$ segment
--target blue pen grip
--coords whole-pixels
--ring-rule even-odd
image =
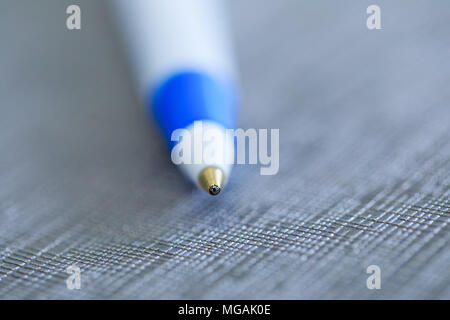
[[[190,71],[185,71],[174,74],[160,85],[151,94],[149,108],[162,130],[164,136],[170,148],[174,146],[176,142],[171,141],[171,135],[174,130],[187,127],[195,121],[202,120],[208,120],[217,122],[226,128],[234,128],[235,124],[236,108],[236,93],[231,83],[227,83],[202,72]]]

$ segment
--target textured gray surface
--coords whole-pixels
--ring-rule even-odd
[[[450,1],[376,1],[382,8],[382,31],[368,31],[365,25],[365,8],[374,1],[229,1],[241,76],[243,98],[240,127],[280,128],[280,172],[277,176],[261,177],[257,167],[237,167],[225,193],[213,199],[192,188],[172,166],[157,132],[138,108],[131,82],[103,4],[97,1],[76,1],[82,8],[82,31],[65,30],[65,8],[73,1],[1,1],[0,11],[0,298],[450,298],[450,188],[450,69]],[[382,271],[382,290],[366,290],[366,266],[378,264]],[[65,267],[74,264],[82,269],[82,290],[67,290]]]

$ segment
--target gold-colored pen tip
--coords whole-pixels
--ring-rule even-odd
[[[219,194],[223,186],[225,177],[223,171],[216,167],[207,167],[201,171],[198,178],[200,186],[208,193],[214,196]]]

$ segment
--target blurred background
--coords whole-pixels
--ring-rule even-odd
[[[450,188],[450,19],[450,2],[445,0],[365,1],[340,0],[227,1],[240,79],[242,99],[238,126],[244,128],[280,128],[280,172],[274,176],[260,176],[257,166],[236,166],[227,188],[219,197],[211,198],[185,181],[172,163],[158,131],[141,108],[119,40],[104,1],[0,0],[0,299],[93,298],[269,299],[282,298],[450,298]],[[73,3],[81,7],[82,30],[66,30],[66,8]],[[374,3],[380,6],[382,30],[368,30],[366,8]],[[368,265],[379,265],[382,276],[380,291],[366,289]],[[75,265],[81,268],[81,290],[70,290],[66,288],[67,266]]]

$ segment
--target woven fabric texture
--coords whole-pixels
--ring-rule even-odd
[[[0,299],[165,298],[262,298],[266,299],[293,298],[450,298],[450,89],[450,2],[446,0],[376,1],[381,9],[382,30],[367,30],[366,9],[373,1],[228,0],[243,101],[238,125],[243,128],[280,128],[280,173],[261,177],[258,166],[237,165],[224,193],[214,199],[189,185],[172,164],[158,131],[140,108],[127,65],[104,1],[77,1],[82,11],[82,30],[67,31],[65,9],[72,1],[49,0],[35,1],[1,0],[0,11]],[[381,270],[381,290],[368,290],[366,284],[368,265],[378,265]],[[73,265],[81,268],[81,290],[71,290],[66,287],[67,267]]]

